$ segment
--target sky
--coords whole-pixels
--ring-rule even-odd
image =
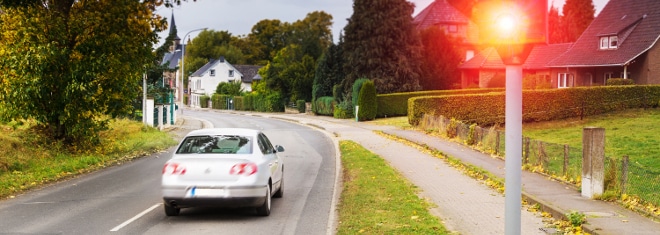
[[[182,39],[190,31],[202,28],[218,31],[227,31],[235,35],[246,35],[250,33],[252,27],[258,22],[265,19],[277,19],[284,22],[293,22],[304,19],[308,13],[316,11],[323,11],[333,16],[333,26],[332,31],[335,42],[352,14],[352,8],[353,0],[199,0],[195,2],[189,0],[172,9],[163,7],[157,8],[157,14],[170,19],[173,12],[177,27],[178,35]],[[416,6],[413,17],[435,0],[408,0]],[[608,0],[592,0],[596,8],[597,15],[604,6]],[[558,7],[560,12],[565,0],[548,0],[548,4]],[[167,35],[167,30],[159,34],[162,43]],[[196,31],[189,34],[191,38],[196,36],[200,31]]]

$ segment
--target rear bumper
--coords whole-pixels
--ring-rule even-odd
[[[248,187],[238,187],[212,188],[215,189],[220,189],[223,191],[222,195],[210,196],[192,196],[189,191],[193,187],[163,187],[163,195],[164,203],[168,205],[180,208],[191,207],[209,206],[228,207],[254,207],[263,205],[266,199],[266,194],[267,186],[250,186]]]

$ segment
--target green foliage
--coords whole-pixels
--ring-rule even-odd
[[[353,106],[357,105],[360,91],[362,87],[362,85],[366,82],[370,80],[366,78],[362,78],[355,81],[352,86],[351,98],[351,102]]]
[[[343,222],[338,224],[337,235],[352,234],[452,234],[443,225],[442,221],[429,213],[431,206],[429,202],[423,198],[419,197],[416,187],[407,181],[405,177],[389,166],[386,161],[354,142],[346,141],[340,142],[342,168],[345,176],[351,180],[345,181],[341,196],[342,200],[338,208],[338,219]]]
[[[577,0],[566,0],[566,1],[562,9],[562,18],[560,21],[565,29],[566,37],[569,40],[566,42],[575,42],[591,23],[595,17],[595,7],[593,1]]]
[[[523,89],[528,90],[552,89],[553,87],[551,81],[547,78],[542,77],[533,75],[525,75],[523,79]]]
[[[469,126],[468,137],[467,141],[466,139],[466,144],[470,145],[474,145],[478,143],[477,137],[477,133],[476,131],[477,125],[475,124],[473,124]]]
[[[422,46],[416,29],[412,22],[412,14],[415,5],[405,0],[385,0],[381,1],[361,0],[354,0],[353,5],[353,13],[344,29],[343,45],[344,59],[344,69],[346,76],[343,82],[345,93],[349,93],[355,80],[366,77],[373,80],[379,94],[420,90],[419,80],[421,75],[421,66]]]
[[[239,79],[234,82],[222,82],[217,85],[215,93],[220,94],[222,94],[232,96],[241,96],[244,92],[243,88],[241,87],[242,83]]]
[[[44,126],[49,133],[48,137],[65,140],[69,144],[75,143],[82,146],[99,143],[98,133],[107,128],[108,117],[122,116],[132,112],[134,99],[141,93],[140,86],[145,67],[154,60],[153,45],[158,39],[157,32],[163,29],[165,22],[153,12],[157,3],[150,1],[116,1],[103,0],[90,3],[83,1],[66,1],[43,4],[24,5],[1,9],[5,13],[0,16],[0,62],[0,103],[5,109],[5,115],[11,118],[33,119]]]
[[[611,78],[606,81],[606,85],[609,86],[613,86],[630,85],[635,85],[635,81],[631,79],[615,78]]]
[[[212,98],[206,95],[202,95],[204,96],[199,97],[200,107],[203,108],[208,108],[208,101]]]
[[[459,124],[460,126],[461,122],[453,118],[452,117],[446,128],[446,136],[449,138],[454,138],[458,136],[458,131],[457,129]]]
[[[345,100],[344,100],[334,107],[333,116],[334,118],[343,119],[347,119],[354,118],[354,109],[353,105],[349,102]]]
[[[660,99],[660,86],[616,86],[582,87],[563,89],[541,90],[529,90],[523,91],[523,122],[535,122],[562,119],[574,117],[578,118],[615,111],[633,108],[651,107],[656,100]],[[505,98],[503,93],[494,93],[492,94],[472,94],[456,96],[431,96],[410,98],[408,104],[408,117],[411,125],[417,125],[424,114],[449,117],[468,123],[476,123],[482,126],[504,123]]]
[[[460,76],[458,76],[458,67],[463,58],[458,47],[461,43],[455,38],[445,35],[444,31],[438,27],[430,27],[420,32],[420,37],[424,48],[422,52],[422,75],[420,79],[420,84],[424,90],[434,90],[449,89],[454,88],[456,84],[460,84]]]
[[[487,85],[488,88],[504,88],[506,84],[506,81],[505,74],[501,73],[496,73],[489,81]]]
[[[243,108],[246,110],[262,112],[284,112],[285,103],[281,95],[277,92],[269,92],[263,93],[257,92],[253,92],[244,96]]]
[[[377,117],[385,117],[408,116],[408,100],[413,97],[426,96],[456,95],[465,94],[489,93],[492,92],[502,92],[505,90],[497,88],[498,89],[471,89],[449,90],[427,91],[397,93],[385,94],[380,94],[377,96],[378,108]]]
[[[228,109],[228,100],[233,98],[229,95],[219,94],[216,93],[211,96],[211,101],[212,109],[221,109],[223,110]]]
[[[245,104],[244,101],[245,100],[244,97],[238,96],[234,96],[233,98],[234,110],[246,110]]]
[[[573,227],[579,227],[583,224],[587,222],[586,219],[586,215],[582,213],[576,211],[572,211],[568,213],[567,212],[566,216]]]
[[[317,66],[313,84],[312,101],[320,97],[333,95],[333,87],[341,83],[343,76],[342,68],[341,47],[338,45],[332,44],[319,60]]]
[[[305,100],[297,100],[296,103],[296,107],[299,113],[306,113],[306,104]]]
[[[314,105],[315,109],[313,112],[318,115],[333,116],[334,114],[334,107],[336,102],[335,102],[333,97],[327,96],[317,98],[314,102],[316,104]]]
[[[375,119],[377,112],[377,101],[376,97],[377,97],[376,91],[373,81],[367,80],[362,84],[357,102],[358,107],[359,105],[358,116],[358,120],[362,121],[367,120],[371,120]]]

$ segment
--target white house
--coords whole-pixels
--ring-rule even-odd
[[[240,81],[244,75],[232,65],[226,61],[224,57],[220,57],[219,59],[211,59],[210,61],[195,72],[189,77],[189,87],[191,91],[191,107],[200,107],[199,98],[205,95],[210,96],[215,92],[218,85],[222,82],[231,82]],[[241,88],[245,91],[251,91],[251,84],[242,83]]]

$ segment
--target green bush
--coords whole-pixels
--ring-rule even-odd
[[[244,103],[244,98],[241,96],[235,96],[234,98],[233,96],[234,110],[245,110]]]
[[[629,85],[635,85],[635,83],[633,79],[614,78],[611,78],[606,81],[606,85],[608,86],[612,86]]]
[[[299,113],[306,113],[306,104],[305,100],[297,100],[296,103],[296,107]]]
[[[363,83],[359,92],[357,103],[359,107],[358,114],[358,120],[362,121],[367,120],[371,120],[375,119],[377,112],[377,102],[376,98],[377,96],[377,92],[373,81],[368,80]]]
[[[638,108],[651,107],[656,100],[660,99],[660,85],[652,86],[616,86],[582,87],[562,89],[540,90],[529,90],[523,91],[523,122],[544,121],[588,116],[632,108]],[[408,103],[409,112],[408,117],[410,124],[417,125],[424,115],[443,116],[456,119],[468,123],[476,123],[481,126],[504,123],[505,97],[503,93],[488,94],[449,95],[441,96],[428,96],[411,98]]]
[[[370,80],[365,78],[361,78],[359,79],[358,79],[353,83],[351,97],[351,102],[353,106],[357,105],[359,94],[362,85],[366,82]]]
[[[254,93],[250,93],[250,94],[243,96],[243,109],[241,110],[247,111],[251,111],[255,110],[254,107]]]
[[[189,104],[189,96],[188,95],[184,95],[183,98],[183,102],[185,105]]]
[[[342,119],[347,119],[354,118],[353,109],[353,108],[352,104],[348,101],[345,100],[335,106],[333,113],[333,117],[335,118]]]
[[[395,93],[387,94],[381,94],[377,95],[377,106],[378,108],[376,117],[387,117],[408,116],[408,100],[413,97],[428,96],[454,95],[465,94],[489,93],[494,92],[503,92],[505,89],[497,88],[495,89],[473,89],[451,90],[422,91],[416,92]]]
[[[204,96],[199,97],[200,107],[203,108],[208,108],[208,100],[209,102],[210,98],[212,98],[207,95],[202,95]]]
[[[232,98],[228,95],[218,94],[216,93],[211,96],[211,101],[212,109],[224,109],[222,110],[228,109],[228,105],[227,103],[229,99],[231,99]]]
[[[330,116],[334,116],[334,108],[335,102],[333,97],[327,96],[323,96],[325,97],[320,97],[318,98],[313,102],[315,107],[314,112],[315,114],[319,115]]]

